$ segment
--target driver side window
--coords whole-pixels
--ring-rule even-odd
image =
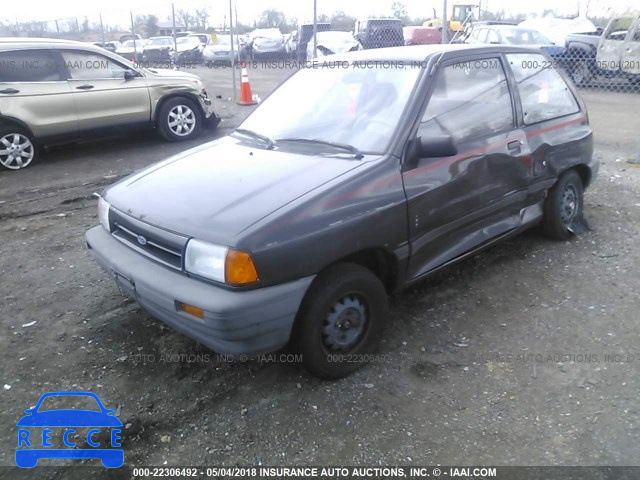
[[[418,130],[417,136],[426,137],[433,135],[450,135],[454,140],[458,141],[496,134],[513,127],[514,122],[511,98],[504,70],[500,61],[495,58],[458,62],[444,67],[437,74],[436,83]]]
[[[70,79],[77,80],[116,79],[124,79],[124,75],[127,68],[105,56],[93,52],[76,50],[68,50],[62,52],[64,64],[69,73]]]

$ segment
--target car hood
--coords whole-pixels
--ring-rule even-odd
[[[205,51],[212,52],[230,52],[231,50],[231,45],[229,44],[217,44],[215,45],[208,45],[205,49]],[[237,44],[235,47],[234,45],[234,50],[238,51],[239,50],[239,46]]]
[[[239,235],[247,228],[291,202],[332,180],[362,165],[363,161],[340,157],[313,156],[259,148],[231,137],[225,137],[164,161],[123,180],[108,189],[104,196],[113,208],[145,222],[176,233],[230,246],[235,245]]]
[[[177,51],[180,52],[184,52],[194,50],[199,50],[202,48],[201,44],[196,44],[198,45],[192,44],[178,44],[177,47]]]
[[[122,426],[122,423],[117,417],[100,412],[87,410],[55,410],[35,413],[23,416],[17,423],[16,426],[21,427],[117,427]]]
[[[197,75],[181,70],[164,69],[150,68],[145,68],[146,75],[152,78],[167,79],[189,79],[191,80],[200,81],[200,79]]]

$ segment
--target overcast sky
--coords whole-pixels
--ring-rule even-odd
[[[164,22],[171,13],[171,0],[109,0],[102,2],[89,3],[85,0],[21,0],[11,2],[11,8],[0,10],[0,17],[11,22],[41,21],[75,17],[90,16],[90,22],[97,21],[97,14],[102,12],[104,23],[126,25],[129,11],[133,11],[134,15],[151,14],[157,15]],[[482,8],[494,11],[503,10],[516,13],[540,14],[544,9],[555,9],[558,15],[575,15],[578,11],[578,4],[589,8],[589,14],[595,16],[603,16],[640,8],[640,0],[482,0]],[[248,23],[256,19],[263,10],[270,8],[281,10],[290,18],[296,18],[300,21],[306,21],[313,18],[313,0],[233,0],[237,6],[238,17],[241,22]],[[331,14],[338,10],[342,10],[351,15],[361,18],[372,16],[390,16],[392,0],[359,0],[348,2],[344,0],[318,0],[318,13]],[[205,8],[211,13],[211,25],[221,25],[229,10],[229,0],[174,0],[176,9],[182,8],[188,10]],[[443,4],[442,0],[402,0],[410,17],[430,17],[434,7],[440,12]],[[449,0],[449,6],[453,3],[466,3],[462,0]]]

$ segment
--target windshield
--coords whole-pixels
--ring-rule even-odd
[[[147,45],[171,45],[173,41],[172,40],[171,38],[153,38],[151,39],[150,39]]]
[[[215,44],[224,45],[230,45],[230,36],[226,35],[218,35],[216,40],[215,43]]]
[[[508,44],[515,45],[549,45],[553,43],[549,39],[539,32],[535,30],[519,29],[513,28],[515,29],[505,29],[499,30],[502,36]]]
[[[364,153],[383,153],[389,143],[421,70],[388,62],[392,68],[382,68],[386,65],[381,62],[377,66],[364,65],[334,68],[332,62],[325,62],[314,68],[303,69],[296,73],[261,104],[240,127],[253,131],[277,141],[283,138],[299,138],[320,140],[351,145]]]
[[[49,396],[44,399],[38,410],[38,412],[69,409],[82,410],[101,411],[101,410],[94,397],[83,395],[57,395],[55,396]]]
[[[125,41],[122,45],[122,47],[128,48],[132,48],[134,47],[134,41],[132,40],[127,40],[129,41]],[[144,43],[143,42],[142,40],[137,40],[135,43],[138,47],[139,46]]]

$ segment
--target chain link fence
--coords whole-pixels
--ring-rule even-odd
[[[94,43],[145,66],[180,68],[183,64],[209,66],[250,64],[278,61],[285,68],[300,68],[330,55],[355,50],[443,43],[465,43],[477,45],[508,44],[542,49],[549,55],[549,63],[543,67],[561,69],[567,73],[578,87],[611,91],[637,93],[640,89],[640,15],[627,14],[594,20],[589,31],[547,37],[546,32],[525,26],[528,20],[518,25],[508,19],[493,15],[491,20],[475,21],[474,17],[483,18],[472,6],[455,6],[451,17],[444,25],[434,10],[432,19],[410,19],[401,11],[393,17],[358,19],[339,11],[331,16],[315,11],[311,2],[303,17],[316,21],[300,21],[275,10],[266,10],[257,16],[230,2],[228,10],[214,14],[206,9],[189,9],[178,3],[164,3],[146,11],[131,11],[30,22],[0,23],[0,36],[19,36],[63,38]]]

